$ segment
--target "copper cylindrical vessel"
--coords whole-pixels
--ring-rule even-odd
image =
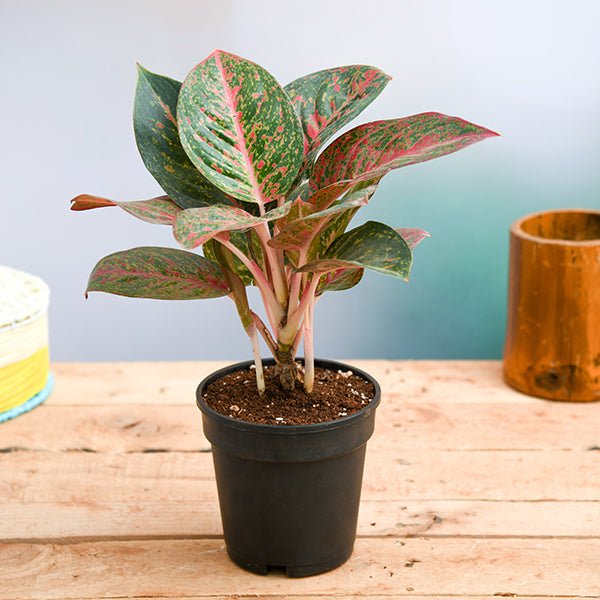
[[[508,314],[504,358],[504,376],[508,384],[524,393],[553,400],[583,401],[600,400],[600,211],[575,209],[547,211],[527,216],[512,224],[510,234],[510,257]]]

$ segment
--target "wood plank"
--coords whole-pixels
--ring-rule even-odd
[[[598,533],[600,462],[598,453],[532,452],[405,452],[400,460],[390,461],[387,453],[378,452],[376,447],[369,449],[363,491],[363,506],[373,505],[366,514],[368,523],[378,523],[373,535],[407,535],[425,531],[447,535],[459,534],[464,526],[466,535],[509,535],[594,535]],[[216,491],[211,456],[207,453],[98,454],[82,452],[15,452],[0,455],[0,496],[3,506],[0,538],[11,539],[75,536],[78,523],[82,528],[80,535],[188,535],[199,527],[202,534],[213,535],[217,532]],[[72,518],[72,526],[63,530],[62,523]],[[365,535],[366,522],[362,520],[361,533]],[[523,513],[523,503],[532,505]]]
[[[373,444],[367,454],[363,491],[363,499],[385,501],[408,499],[437,500],[538,501],[548,500],[599,501],[600,453],[494,451],[486,452],[405,452],[401,457],[392,461]],[[120,455],[114,454],[18,452],[0,455],[0,497],[9,502],[73,500],[78,501],[110,495],[114,500],[146,502],[153,497],[163,502],[175,498],[193,501],[204,486],[215,487],[211,455],[207,453],[159,453]]]
[[[142,502],[115,500],[109,494],[84,501],[75,500],[13,503],[3,506],[0,528],[0,541],[76,541],[134,539],[216,538],[223,535],[215,490],[202,486],[193,502],[176,499],[165,501],[154,501],[150,498]],[[402,538],[426,535],[431,538],[446,537],[541,537],[600,538],[600,502],[510,502],[399,500],[382,502],[363,500],[360,509],[358,527],[358,537],[397,537]]]
[[[75,544],[0,544],[0,564],[4,569],[0,600],[25,599],[147,597],[257,595],[285,595],[290,588],[298,595],[368,595],[374,592],[382,596],[425,595],[511,595],[590,596],[600,594],[600,571],[598,567],[600,540],[561,540],[419,539],[384,539],[358,539],[354,554],[346,565],[322,576],[291,581],[278,572],[262,577],[242,572],[228,560],[221,540],[175,540],[83,543]]]
[[[407,402],[393,396],[385,396],[378,410],[376,438],[380,446],[388,448],[391,454],[397,455],[407,450],[492,450],[496,449],[559,450],[584,450],[600,446],[600,404],[588,405],[555,402],[523,404]],[[57,451],[82,448],[99,452],[137,452],[158,449],[181,451],[197,451],[210,447],[201,432],[201,414],[191,400],[185,405],[151,405],[135,404],[73,407],[48,403],[14,421],[4,423],[0,432],[0,452],[16,448]]]
[[[202,379],[214,371],[227,365],[227,361],[200,361],[196,362],[134,362],[112,363],[54,363],[51,368],[55,375],[56,383],[50,402],[70,406],[129,404],[187,404],[195,402],[195,389]]]
[[[58,381],[50,402],[69,406],[119,404],[187,404],[194,401],[196,387],[202,378],[218,368],[230,363],[226,361],[203,362],[162,362],[158,363],[138,362],[116,363],[56,363],[52,366]],[[500,361],[414,361],[347,360],[347,362],[371,373],[380,383],[385,394],[399,395],[403,402],[422,402],[432,400],[442,403],[466,403],[486,401],[497,403],[540,403],[540,400],[516,392],[503,383]]]
[[[389,600],[397,597],[408,598],[412,600],[427,600],[439,598],[448,599],[449,595],[430,594],[426,595],[416,594],[409,590],[404,593],[400,592],[392,595],[370,594],[339,594],[324,596],[317,594],[306,595],[304,594],[298,595],[292,592],[284,595],[276,594],[248,594],[238,593],[231,595],[208,595],[176,596],[160,596],[161,599],[172,600],[286,600],[290,599],[297,600],[321,600],[325,598],[331,598],[335,600]],[[514,600],[540,600],[540,598],[549,598],[553,600],[590,598],[590,596],[555,595],[551,596],[525,596],[512,594],[500,594],[500,598],[508,596]],[[453,594],[450,598],[473,600],[498,600],[499,595],[457,595]],[[88,598],[85,600],[104,600],[106,596],[92,598]],[[158,598],[158,596],[145,596],[144,599]],[[61,598],[56,600],[74,600],[71,598]]]

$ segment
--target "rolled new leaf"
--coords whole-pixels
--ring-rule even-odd
[[[185,247],[191,249],[201,245],[222,232],[246,230],[250,228],[282,217],[291,209],[289,203],[271,210],[261,217],[256,217],[238,207],[216,206],[185,210],[178,214],[174,224],[173,231],[175,238]]]
[[[162,196],[148,200],[136,201],[114,201],[104,198],[85,194],[81,194],[72,200],[71,210],[80,211],[112,206],[117,206],[139,219],[149,223],[172,225],[176,216],[182,209],[167,196]]]
[[[319,189],[341,180],[368,179],[384,176],[390,170],[426,161],[446,155],[498,134],[492,131],[459,118],[430,112],[404,118],[378,121],[359,126],[342,135],[323,151],[317,160],[311,180],[312,189]]]
[[[412,253],[406,241],[393,228],[381,223],[370,221],[363,225],[345,233],[335,240],[333,244],[328,248],[323,258],[309,263],[298,269],[299,272],[306,272],[321,273],[346,268],[367,268],[408,281],[412,259]]]
[[[181,83],[170,78],[153,73],[138,65],[138,80],[136,89],[134,109],[134,129],[137,146],[145,166],[166,193],[182,208],[206,206],[216,203],[231,204],[229,197],[204,177],[195,167],[189,159],[180,142],[176,118],[176,109]]]
[[[367,65],[350,65],[320,71],[299,78],[284,87],[300,120],[304,135],[304,161],[303,170],[310,168],[319,149],[329,138],[358,115],[380,94],[391,78],[380,70]]]
[[[303,160],[303,143],[301,126],[288,97],[274,77],[259,65],[237,56],[216,49],[209,57],[195,67],[185,79],[179,96],[177,114],[182,145],[194,165],[215,185],[238,200],[253,202],[261,206],[284,195],[293,183]]]
[[[219,266],[206,258],[184,251],[170,248],[154,247],[139,247],[110,254],[100,260],[91,273],[86,292],[99,291],[128,297],[173,300],[181,300],[215,298],[227,295],[230,291]]]

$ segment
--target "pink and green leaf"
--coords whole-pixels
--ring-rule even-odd
[[[175,300],[214,298],[228,295],[229,288],[218,265],[203,257],[177,249],[156,247],[140,247],[114,253],[100,260],[91,273],[86,292],[99,291],[128,297]]]
[[[421,229],[415,228],[396,228],[395,231],[400,234],[405,241],[412,250],[422,241],[427,238],[432,236],[426,231]]]
[[[317,296],[329,291],[342,291],[350,289],[358,284],[362,279],[364,272],[364,268],[343,268],[326,272],[321,275],[316,291]]]
[[[184,148],[190,159],[206,178],[226,193],[240,200],[263,205],[284,195],[294,182],[303,158],[302,132],[298,118],[287,95],[273,76],[257,64],[232,54],[217,50],[190,72],[183,84],[179,97],[177,112],[180,137]]]
[[[312,206],[312,211],[280,227],[279,233],[268,243],[273,247],[288,250],[299,250],[305,248],[328,222],[336,215],[365,206],[375,189],[374,185],[372,188],[368,188],[349,193],[341,200],[332,205],[328,200],[319,204],[329,207],[318,211],[316,206],[310,204],[306,206]]]
[[[82,194],[71,200],[71,210],[76,211],[82,211],[112,206],[117,206],[139,219],[149,223],[172,225],[177,215],[182,209],[167,196],[163,196],[147,200],[137,201],[113,201],[105,198],[84,194]]]
[[[359,126],[342,135],[323,151],[317,160],[311,180],[312,189],[319,189],[343,180],[369,179],[383,176],[390,170],[434,159],[457,151],[487,138],[497,136],[495,132],[456,117],[431,112],[419,114],[404,118],[378,121]]]
[[[411,250],[400,234],[390,227],[381,223],[370,221],[363,225],[345,233],[338,238],[334,242],[327,250],[323,258],[309,263],[299,268],[299,272],[321,273],[346,268],[366,268],[407,280],[409,276],[412,259]]]
[[[178,242],[188,249],[192,249],[203,244],[220,233],[234,231],[244,231],[263,223],[282,218],[290,209],[289,203],[271,210],[261,217],[256,217],[240,208],[227,206],[215,206],[200,208],[187,209],[178,214],[174,222],[173,233]]]
[[[166,193],[182,208],[206,206],[216,203],[232,204],[232,200],[198,171],[189,159],[180,142],[176,118],[176,109],[181,83],[170,78],[153,73],[138,65],[138,80],[136,89],[134,109],[134,129],[137,145],[145,166]]]
[[[304,135],[304,161],[303,170],[310,169],[318,151],[328,139],[359,114],[379,95],[390,79],[388,75],[373,67],[364,65],[350,65],[320,71],[302,77],[283,87],[291,100],[294,108],[300,119]]]

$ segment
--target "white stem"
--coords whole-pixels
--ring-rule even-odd
[[[305,370],[304,379],[304,387],[307,393],[311,393],[314,386],[314,351],[313,328],[314,303],[310,303],[309,307],[307,308],[303,324],[304,336],[304,366]]]
[[[314,301],[316,289],[320,278],[320,274],[314,273],[313,277],[304,290],[299,305],[288,320],[285,326],[279,332],[279,340],[286,344],[292,344],[301,325],[302,320],[310,304]]]
[[[287,286],[274,248],[267,243],[271,238],[269,228],[267,223],[263,223],[254,228],[262,245],[266,260],[269,266],[276,298],[281,307],[285,307],[288,299],[287,292]]]
[[[254,323],[253,323],[246,329],[252,344],[257,386],[259,396],[262,396],[265,392],[265,384],[262,361],[260,353],[259,340],[256,327]]]
[[[293,313],[298,307],[299,296],[301,287],[305,274],[303,273],[298,273],[294,272],[291,276],[290,292],[289,296],[287,316],[288,320],[292,317]],[[300,250],[299,257],[299,264],[301,265],[306,262],[306,250]]]

